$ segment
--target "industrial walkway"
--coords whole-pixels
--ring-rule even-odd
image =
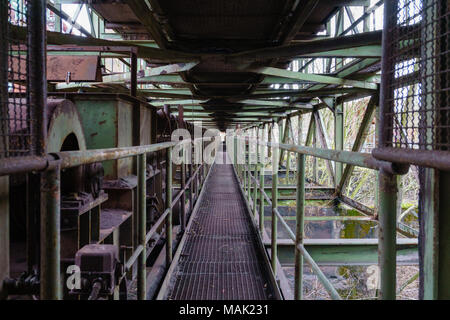
[[[259,246],[257,232],[253,226],[244,200],[239,189],[238,183],[231,164],[216,164],[212,166],[210,174],[204,185],[205,192],[200,199],[186,233],[185,240],[182,246],[177,265],[173,271],[165,299],[182,300],[273,299],[277,297],[270,279],[270,270]],[[216,155],[225,160],[227,153],[222,151]]]

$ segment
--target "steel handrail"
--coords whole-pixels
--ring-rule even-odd
[[[254,141],[258,144],[274,148],[278,148],[284,150],[309,156],[343,163],[355,166],[368,168],[375,170],[383,170],[391,174],[402,175],[407,173],[409,169],[409,164],[392,162],[377,159],[370,153],[365,153],[350,151],[319,148],[271,142],[259,141]],[[251,140],[249,139],[237,137],[242,140],[249,141]]]
[[[278,208],[274,208],[273,211],[278,217],[280,222],[287,232],[290,239],[293,240],[296,245],[295,249],[299,250],[302,255],[311,267],[314,272],[318,276],[319,280],[330,295],[334,300],[342,300],[342,298],[328,279],[321,270],[320,268],[301,243],[296,243],[296,236],[295,234],[286,222],[283,217],[278,210]],[[250,168],[245,164],[251,178],[254,182],[258,189],[263,195],[269,205],[272,205],[271,199],[268,195],[264,190],[264,189],[259,183],[256,178],[251,172]]]

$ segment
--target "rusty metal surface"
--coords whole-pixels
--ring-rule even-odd
[[[183,300],[224,300],[233,299],[258,300],[273,299],[274,295],[270,288],[269,277],[262,268],[265,262],[256,244],[256,235],[250,221],[244,201],[241,196],[231,165],[227,164],[215,164],[205,186],[207,192],[201,201],[197,214],[188,230],[188,236],[182,250],[178,266],[173,276],[173,284],[169,290],[168,299]],[[223,152],[217,156],[226,156]]]
[[[95,55],[79,56],[81,55],[47,55],[47,81],[64,82],[102,82],[102,76],[100,64],[100,57]],[[22,61],[26,59],[26,56],[15,56],[9,58],[10,73],[9,74],[9,80],[14,81],[27,81],[27,76],[26,65]],[[25,46],[14,46],[23,50]]]
[[[88,82],[92,81],[99,82],[103,81],[100,67],[100,56],[63,56],[49,55],[47,58],[47,81],[69,82],[74,81],[84,81]]]

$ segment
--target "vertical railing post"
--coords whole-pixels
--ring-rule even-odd
[[[137,286],[137,298],[140,300],[145,300],[146,298],[146,244],[145,240],[146,236],[146,153],[136,156],[138,157],[137,162],[138,184],[138,233],[139,245],[143,246],[143,249],[139,257],[138,263]]]
[[[172,261],[172,201],[172,147],[166,148],[166,197],[165,201],[166,203],[166,207],[169,211],[165,221],[166,237],[166,267],[168,268]]]
[[[192,213],[193,207],[193,203],[194,199],[193,195],[194,189],[194,181],[192,178],[193,172],[192,163],[193,147],[191,142],[189,142],[188,146],[190,149],[190,151],[188,155],[186,156],[189,156],[188,163],[189,177],[190,181],[189,190],[189,212]]]
[[[244,193],[244,197],[246,195],[247,177],[247,147],[246,138],[244,135],[244,141],[243,139],[244,146],[243,155],[244,159],[243,164],[243,176],[242,181]]]
[[[200,191],[200,172],[199,168],[201,160],[200,159],[199,154],[199,150],[198,141],[196,141],[194,142],[195,146],[195,150],[197,151],[195,154],[195,170],[194,172],[196,173],[195,180],[196,182],[195,201],[197,201]]]
[[[180,199],[180,218],[181,230],[183,233],[185,229],[186,219],[186,191],[182,192]],[[185,149],[185,145],[184,143],[181,149],[182,151],[181,176],[181,190],[185,190],[184,189],[186,185],[186,160]]]
[[[394,300],[396,297],[396,220],[397,195],[398,191],[397,186],[397,180],[395,176],[380,169],[379,174],[379,198],[378,211],[379,229],[379,247],[378,251],[379,255],[380,281],[380,299],[385,300]]]
[[[279,150],[278,146],[272,147],[272,214],[271,237],[271,260],[273,272],[276,277],[277,272],[276,268],[277,264],[277,217],[275,210],[277,209],[278,197],[278,164]],[[281,126],[279,126],[280,131]]]
[[[243,138],[241,135],[239,138],[239,151],[238,157],[239,155],[239,160],[240,176],[241,182],[243,185],[244,180],[245,166],[245,143],[243,143]]]
[[[206,170],[205,172],[205,167],[204,150],[206,146],[204,145],[206,144],[204,140],[201,140],[201,153],[202,155],[200,163],[201,169],[200,168],[201,174],[201,188],[202,188],[205,180],[206,174],[205,176]]]
[[[41,300],[61,300],[62,294],[60,276],[60,192],[61,184],[60,167],[57,163],[55,166],[50,168],[42,174],[41,194],[41,252],[40,297]]]
[[[239,156],[238,154],[239,150],[239,138],[237,134],[236,133],[235,142],[235,162],[237,175],[238,177],[238,182],[240,178],[240,173]]]
[[[260,192],[259,219],[259,228],[261,235],[263,235],[264,227],[264,200],[265,202],[264,196],[265,178],[264,180],[265,159],[265,146],[261,145],[261,149],[260,160],[259,160],[261,164],[260,168],[259,177],[260,188]],[[262,141],[264,141],[265,131],[263,126],[262,137]]]
[[[233,146],[233,152],[234,164],[234,168],[236,169],[236,173],[238,171],[237,154],[237,135],[235,135],[233,141],[234,141]]]
[[[251,201],[251,155],[250,140],[250,136],[248,136],[247,139],[247,166],[247,197],[250,204]]]
[[[256,146],[255,144],[256,150],[256,160],[254,166],[254,171],[253,198],[253,214],[256,219],[257,213],[258,215],[257,205],[258,201],[257,200],[257,194],[258,190],[257,186],[259,166],[259,156],[260,158],[259,151],[259,147],[258,143],[259,137],[257,134],[256,139]]]
[[[298,154],[297,161],[297,180],[296,203],[296,232],[295,255],[295,285],[294,294],[296,300],[302,300],[303,296],[303,257],[301,253],[298,249],[298,245],[302,245],[304,237],[304,219],[305,197],[305,156],[302,154]]]

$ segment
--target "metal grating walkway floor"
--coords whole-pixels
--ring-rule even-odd
[[[258,300],[273,299],[274,295],[267,266],[262,253],[257,244],[257,234],[251,223],[244,200],[241,195],[238,184],[231,164],[222,164],[214,163],[205,185],[205,192],[198,205],[197,211],[186,232],[186,239],[180,255],[178,263],[172,275],[168,290],[167,299],[180,300]],[[217,157],[227,158],[226,152],[218,152]]]

